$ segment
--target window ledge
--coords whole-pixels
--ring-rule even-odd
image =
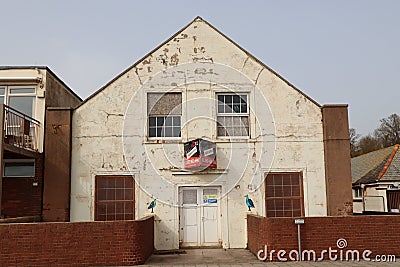
[[[220,138],[216,139],[207,139],[215,143],[256,143],[258,139],[244,138],[231,138],[233,139],[227,138]],[[172,138],[170,139],[147,139],[142,143],[145,144],[183,144],[186,142],[191,141],[189,140],[184,141],[183,139],[179,138],[176,139]]]
[[[183,169],[171,169],[172,175],[198,175],[217,174],[224,174],[228,173],[228,169],[207,169],[199,171],[194,171]]]
[[[171,138],[169,139],[147,139],[142,143],[147,144],[170,144],[183,143],[181,138]]]
[[[216,143],[254,143],[258,141],[255,139],[243,137],[236,137],[238,138],[232,137],[234,138],[226,137],[227,138],[221,137],[219,137],[215,140],[213,141]]]

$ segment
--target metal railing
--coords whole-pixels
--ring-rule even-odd
[[[17,110],[3,104],[4,110],[4,142],[18,147],[30,150],[37,151],[39,147],[39,132],[40,122],[22,113]]]

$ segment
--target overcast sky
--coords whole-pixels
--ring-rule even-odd
[[[166,1],[70,0],[66,1],[44,0],[38,1],[0,0],[2,23],[0,30],[0,65],[47,65],[64,81],[84,99],[172,35],[199,15],[277,72],[320,104],[337,103],[349,103],[350,126],[356,128],[359,133],[366,134],[377,128],[380,119],[394,113],[400,114],[400,89],[398,85],[400,74],[400,1],[379,0],[373,1],[362,0],[308,1],[303,0],[257,1],[210,0],[194,1]]]

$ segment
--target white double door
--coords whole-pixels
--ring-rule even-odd
[[[220,211],[220,201],[221,187],[214,187],[208,186],[206,187],[179,187],[180,213],[180,243],[182,247],[188,247],[192,246],[196,247],[203,246],[221,246],[221,233],[220,220],[221,216]]]

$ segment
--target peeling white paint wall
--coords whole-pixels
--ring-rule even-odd
[[[323,216],[327,214],[325,184],[324,153],[321,110],[318,106],[214,30],[202,20],[196,20],[179,34],[115,80],[74,111],[73,118],[71,213],[71,221],[94,221],[94,176],[107,174],[118,175],[134,172],[136,183],[136,219],[148,214],[147,205],[154,197],[160,199],[155,210],[156,215],[155,244],[156,249],[175,249],[179,247],[179,211],[174,205],[178,205],[178,187],[184,185],[221,185],[223,194],[228,193],[221,200],[222,246],[228,248],[246,248],[246,222],[247,208],[243,197],[248,193],[257,207],[251,212],[265,216],[263,176],[265,171],[301,171],[303,176],[305,216]],[[161,144],[146,138],[146,92],[164,92],[172,87],[173,91],[182,92],[183,105],[182,110],[182,139]],[[240,139],[233,142],[216,138],[216,122],[207,118],[216,118],[215,106],[208,99],[214,99],[216,92],[249,92],[251,135],[249,139]],[[217,155],[218,169],[226,171],[216,174],[178,174],[172,170],[174,162],[183,162],[183,142],[199,137],[205,137],[217,142]],[[212,82],[174,83],[180,73],[172,71],[183,68],[190,63],[215,63],[216,67],[210,76],[227,82],[216,84]],[[239,76],[227,75],[235,72],[241,74],[254,84],[251,88],[243,88]],[[152,80],[165,74],[165,80],[148,87]],[[193,99],[200,101],[195,105],[191,105]],[[224,67],[232,71],[223,72]],[[249,193],[249,188],[257,190]]]

